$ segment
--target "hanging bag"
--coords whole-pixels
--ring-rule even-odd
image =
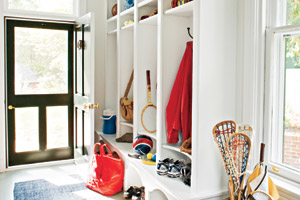
[[[115,152],[113,153],[108,145],[104,144],[96,143],[94,149],[94,154],[90,162],[88,176],[86,186],[88,188],[103,195],[108,196],[114,195],[122,190],[124,174],[124,165],[122,160]],[[99,146],[99,153],[95,151],[97,146]]]
[[[131,87],[134,75],[134,71],[132,71],[130,79],[127,86],[126,90],[124,94],[124,98],[123,96],[120,101],[121,107],[121,113],[122,117],[126,120],[131,121],[133,120],[133,99],[128,100],[128,97],[127,97]]]

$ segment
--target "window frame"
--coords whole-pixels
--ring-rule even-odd
[[[300,24],[296,25],[289,25],[279,26],[272,28],[268,28],[266,31],[266,56],[265,79],[265,92],[264,115],[264,140],[269,147],[267,158],[267,163],[269,166],[269,171],[273,174],[277,175],[294,182],[300,185],[300,169],[298,170],[292,169],[292,167],[272,161],[272,155],[276,151],[277,160],[282,158],[283,140],[282,136],[280,136],[282,132],[282,127],[279,127],[280,131],[274,124],[278,124],[278,116],[283,116],[283,104],[284,98],[278,98],[284,91],[283,85],[281,84],[284,78],[284,74],[280,76],[280,70],[284,70],[284,59],[281,57],[285,55],[285,47],[284,43],[285,37],[282,35],[300,33]],[[281,86],[283,88],[278,88]]]
[[[24,17],[43,18],[53,19],[68,20],[73,20],[81,16],[84,11],[85,10],[81,10],[84,8],[83,4],[84,6],[83,0],[73,0],[73,14],[55,13],[51,12],[33,11],[27,10],[9,9],[8,6],[8,0],[4,0],[2,4],[3,6],[3,12],[4,16],[20,17]]]

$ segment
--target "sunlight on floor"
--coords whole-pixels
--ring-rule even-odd
[[[13,200],[13,194],[14,184],[18,182],[33,180],[43,179],[57,186],[60,186],[74,184],[85,182],[87,171],[88,163],[83,163],[79,165],[71,164],[60,165],[48,167],[44,167],[27,169],[12,171],[4,173],[0,173],[0,192],[1,196],[0,199]],[[123,199],[122,197],[123,193],[121,192],[115,195],[110,197],[106,197],[102,195],[88,189],[86,190],[82,190],[74,192],[75,195],[84,199],[91,200],[119,200]]]

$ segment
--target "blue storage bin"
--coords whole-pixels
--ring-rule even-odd
[[[115,134],[116,132],[116,114],[115,116],[114,111],[110,110],[104,110],[101,119],[103,119],[103,128],[102,132],[105,134]]]

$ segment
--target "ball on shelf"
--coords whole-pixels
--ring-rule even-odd
[[[147,155],[151,150],[153,146],[153,142],[152,139],[148,136],[144,135],[140,135],[136,137],[135,137],[133,141],[132,148],[133,146],[134,151],[140,155]]]
[[[152,160],[153,154],[154,153],[148,153],[147,155],[147,159],[150,160]]]
[[[152,160],[155,161],[156,161],[156,155],[155,153],[152,157]]]

